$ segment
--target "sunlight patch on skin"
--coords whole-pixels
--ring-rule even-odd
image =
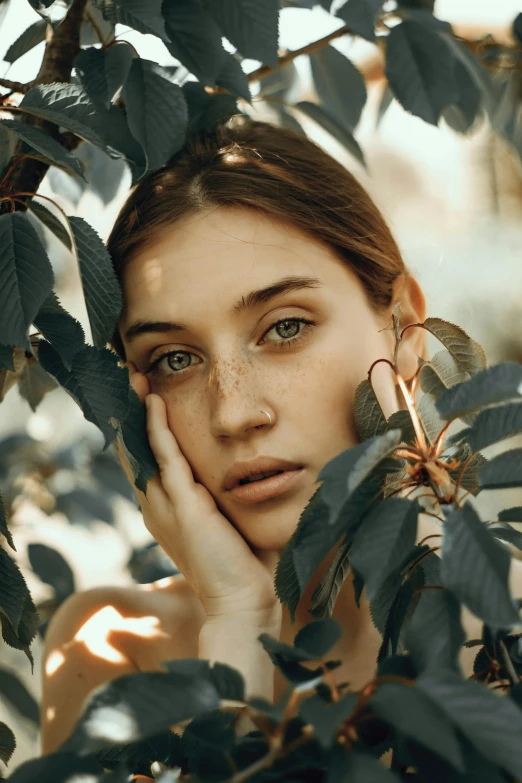
[[[95,739],[106,739],[118,743],[126,743],[138,740],[139,736],[138,726],[134,717],[130,714],[128,705],[123,702],[117,705],[101,707],[95,710],[92,715],[88,718],[84,724],[84,729],[88,737]]]
[[[55,673],[58,668],[62,665],[65,659],[64,655],[60,651],[54,650],[49,656],[45,668],[46,675],[50,676]]]

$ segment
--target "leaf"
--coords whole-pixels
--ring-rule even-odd
[[[1,546],[0,549],[0,612],[3,621],[5,616],[15,631],[17,630],[21,620],[25,601],[28,594],[28,589],[24,578],[18,565]]]
[[[4,535],[10,547],[15,551],[17,551],[13,540],[12,535],[8,527],[7,518],[3,501],[1,494],[0,495],[0,533]]]
[[[442,393],[436,403],[437,409],[442,417],[448,420],[453,419],[491,404],[502,403],[522,397],[522,365],[514,361],[505,361],[478,372],[465,382]]]
[[[219,707],[220,699],[215,687],[205,678],[172,672],[139,672],[122,676],[98,688],[87,698],[82,714],[69,738],[60,747],[60,752],[92,753],[120,742],[132,742],[145,739],[180,722]]]
[[[49,781],[56,783],[60,781],[74,781],[74,778],[81,780],[96,780],[105,774],[103,768],[93,757],[84,758],[75,753],[55,753],[32,759],[20,764],[11,776],[11,783],[32,783],[36,781],[43,783]]]
[[[16,747],[16,740],[14,734],[7,724],[0,722],[0,759],[7,765],[12,756]]]
[[[204,0],[204,5],[214,18],[222,32],[243,57],[257,60],[273,68],[277,67],[278,57],[279,6],[278,0]]]
[[[106,20],[114,24],[119,23],[130,27],[142,33],[155,35],[167,43],[169,39],[165,29],[164,21],[162,17],[162,0],[94,0],[94,4],[102,13]]]
[[[454,73],[458,91],[458,97],[455,103],[447,107],[443,114],[444,120],[452,129],[464,134],[470,132],[480,111],[481,107],[482,92],[467,68],[460,60],[454,59]]]
[[[94,344],[98,347],[104,347],[112,337],[123,306],[123,300],[120,286],[112,265],[112,260],[104,244],[93,227],[88,224],[84,219],[76,216],[69,216],[69,220],[74,239],[80,270],[83,288]]]
[[[483,348],[476,342],[470,338],[462,328],[450,322],[437,318],[427,318],[424,322],[423,326],[439,340],[446,348],[454,358],[458,366],[462,371],[473,375],[486,368],[487,364],[487,360]]]
[[[498,522],[488,526],[488,528],[495,537],[508,542],[519,549],[522,549],[522,532],[513,528],[508,524],[504,522]]]
[[[57,388],[57,382],[47,373],[43,369],[36,359],[33,357],[28,360],[20,377],[18,385],[18,390],[20,394],[29,404],[34,412],[47,393]]]
[[[41,305],[52,289],[54,278],[53,271],[45,250],[27,216],[21,212],[0,214],[0,332],[4,344],[29,347],[27,331]]]
[[[132,471],[136,487],[146,494],[146,484],[158,471],[158,466],[153,452],[150,446],[147,433],[146,414],[145,406],[141,401],[130,385],[129,388],[129,403],[128,414],[120,424],[119,431],[119,439]]]
[[[522,507],[521,506],[517,507],[514,507],[500,511],[498,514],[499,521],[516,522],[522,522]]]
[[[17,628],[13,627],[10,621],[6,615],[0,613],[0,620],[2,628],[2,637],[7,644],[15,649],[22,650],[25,654],[31,665],[31,673],[34,673],[34,660],[30,649],[30,645],[36,636],[40,621],[38,613],[24,580],[23,579],[25,597],[23,603],[23,607],[21,619]]]
[[[382,93],[377,112],[376,120],[375,125],[376,130],[378,129],[381,123],[383,118],[394,99],[393,93],[388,83],[386,83]]]
[[[331,617],[336,600],[342,586],[350,571],[349,551],[351,546],[351,542],[340,546],[333,559],[312,596],[311,603],[310,612],[314,618],[319,619],[326,617]]]
[[[4,400],[7,393],[12,387],[18,383],[25,367],[27,360],[27,353],[23,348],[15,347],[13,354],[13,360],[14,370],[0,370],[0,403]]]
[[[110,422],[114,419],[121,420],[125,418],[129,407],[128,396],[129,381],[127,368],[119,367],[117,358],[114,353],[106,349],[99,349],[88,345],[76,353],[73,359],[70,371],[66,369],[57,351],[46,341],[41,340],[38,349],[39,360],[45,370],[55,377],[59,383],[79,405],[86,419],[96,425],[104,434],[106,448],[114,439],[116,432]]]
[[[342,127],[352,132],[358,125],[367,97],[366,86],[362,75],[349,59],[331,45],[327,45],[310,56],[310,61],[314,83],[320,104]]]
[[[380,684],[369,703],[373,712],[400,732],[412,738],[446,760],[457,770],[464,773],[464,765],[455,731],[448,717],[438,704],[433,702],[423,690],[398,683],[385,682]]]
[[[476,682],[465,680],[452,672],[439,670],[430,674],[422,675],[417,679],[417,684],[446,713],[449,718],[471,742],[478,752],[518,778],[522,777],[522,760],[520,754],[520,737],[522,733],[522,711],[510,698],[500,698],[488,688]]]
[[[357,387],[355,394],[354,413],[356,432],[358,440],[362,441],[374,436],[383,434],[386,430],[387,426],[387,422],[381,407],[371,385],[368,380],[363,380]]]
[[[53,291],[42,305],[34,320],[35,325],[41,333],[57,352],[66,369],[71,370],[73,360],[77,352],[85,347],[85,338],[82,326],[62,307],[56,295]]]
[[[447,441],[448,446],[458,440],[465,440],[473,451],[478,451],[502,440],[522,432],[522,403],[512,403],[482,410],[475,419],[472,426],[458,432]]]
[[[442,584],[454,593],[475,615],[493,628],[509,628],[520,623],[519,613],[511,595],[509,584],[509,575],[511,559],[509,552],[493,538],[468,501],[464,506],[450,511],[445,520],[441,551],[441,576]]]
[[[216,80],[217,85],[226,89],[236,97],[240,97],[250,103],[252,102],[252,96],[247,75],[240,64],[233,55],[228,54]]]
[[[27,27],[9,48],[3,57],[3,60],[11,64],[17,60],[26,53],[42,42],[46,40],[46,35],[47,23],[41,18]]]
[[[132,62],[121,96],[125,102],[129,126],[132,133],[142,146],[146,154],[148,170],[155,171],[167,162],[184,144],[188,119],[188,110],[182,89],[170,81],[169,77],[157,63],[143,58],[136,58]]]
[[[366,514],[354,537],[350,554],[351,565],[364,579],[367,590],[367,597],[369,601],[374,599],[385,580],[402,565],[404,553],[409,551],[415,544],[418,516],[421,508],[417,502],[404,498],[394,497],[381,502]]]
[[[375,13],[368,0],[347,0],[341,7],[336,9],[334,15],[342,19],[353,34],[357,35],[373,43],[376,41],[374,29],[375,21]]]
[[[299,708],[299,714],[306,724],[311,724],[314,729],[314,734],[321,746],[326,749],[330,748],[334,742],[336,729],[349,717],[356,707],[357,697],[355,693],[346,693],[335,702],[329,703],[316,694],[300,703]]]
[[[186,81],[182,88],[186,100],[189,114],[189,119],[187,131],[188,135],[211,132],[216,126],[227,120],[234,115],[240,114],[234,97],[227,93],[210,95],[200,83],[195,81]]]
[[[424,394],[421,398],[417,406],[417,411],[424,431],[431,445],[433,445],[441,431],[447,423],[439,414],[436,405],[436,398],[430,394]]]
[[[309,101],[300,101],[296,103],[294,108],[299,109],[322,127],[336,139],[366,168],[366,163],[363,152],[355,138],[348,129],[342,125],[322,107]]]
[[[450,387],[468,380],[470,376],[468,372],[462,369],[452,355],[448,350],[442,350],[437,353],[428,361],[422,361],[422,366],[419,372],[419,383],[423,392],[437,396]]]
[[[390,606],[383,633],[383,641],[377,657],[378,664],[389,655],[394,655],[398,652],[402,652],[404,631],[419,601],[421,588],[423,588],[426,580],[425,573],[420,565],[410,571],[401,583]],[[391,597],[392,591],[389,592],[388,599]]]
[[[522,485],[522,448],[505,451],[488,461],[488,463],[482,466],[478,474],[479,484],[482,489],[497,489],[516,488]]]
[[[112,100],[116,92],[125,82],[133,59],[132,50],[129,45],[123,43],[111,45],[107,50],[94,47],[81,49],[74,61],[74,66],[87,93],[93,102],[101,104],[105,109],[109,109]]]
[[[422,672],[432,668],[436,670],[449,668],[462,674],[459,659],[460,650],[466,638],[461,622],[461,606],[456,597],[448,590],[426,590],[421,593],[419,601],[410,621],[405,630],[405,645],[418,671]]]
[[[35,699],[15,673],[2,669],[0,672],[0,692],[4,698],[8,700],[23,717],[31,721],[35,726],[39,727],[40,723],[39,706]]]
[[[59,166],[85,179],[81,163],[75,155],[67,150],[57,141],[46,132],[25,122],[8,119],[0,120],[1,125],[13,133],[31,147],[43,155],[51,164]]]
[[[208,660],[186,658],[170,660],[161,662],[170,672],[186,676],[205,679],[215,687],[221,699],[239,701],[245,701],[245,682],[240,672],[228,665],[216,661],[212,666]]]
[[[28,207],[34,214],[71,252],[72,250],[72,242],[69,233],[62,223],[59,218],[54,215],[48,208],[31,198],[28,203]]]
[[[74,575],[69,565],[62,555],[57,550],[40,543],[30,543],[27,550],[30,564],[33,571],[43,582],[50,585],[55,591],[57,602],[60,604],[70,595],[74,592],[76,588]]]
[[[519,13],[514,19],[512,28],[514,36],[519,43],[522,43],[522,13]]]
[[[282,99],[286,101],[300,79],[294,61],[291,61],[283,67],[277,67],[261,77],[259,97],[269,100],[275,98]]]
[[[464,442],[451,456],[454,459],[458,460],[460,464],[457,468],[449,471],[449,475],[452,481],[456,483],[460,479],[459,486],[476,496],[480,491],[478,476],[478,472],[481,467],[488,462],[479,452],[472,456],[465,469],[462,475],[463,466],[471,455],[472,451],[468,444]]]
[[[327,780],[334,781],[348,781],[352,783],[399,783],[402,779],[393,771],[383,766],[381,762],[367,753],[352,750],[348,753],[338,743],[331,751],[329,771],[331,776]]]
[[[386,431],[394,429],[401,429],[401,441],[409,444],[413,444],[417,436],[409,410],[400,410],[391,414],[386,425]]]
[[[420,117],[430,124],[437,125],[444,109],[455,102],[458,97],[457,85],[454,77],[453,56],[445,43],[437,33],[416,21],[407,20],[392,28],[387,38],[386,61],[385,73],[394,95],[406,111]]]
[[[0,370],[5,369],[14,372],[15,369],[14,364],[14,346],[0,345]]]
[[[335,620],[331,618],[316,620],[305,625],[296,635],[294,639],[294,646],[304,650],[316,659],[325,657],[340,638],[342,634],[342,629],[339,623]]]
[[[163,0],[162,11],[169,40],[165,44],[171,55],[181,63],[197,78],[201,85],[214,86],[216,80],[225,63],[227,53],[221,42],[222,32],[210,14],[206,13],[203,7],[188,0]]]

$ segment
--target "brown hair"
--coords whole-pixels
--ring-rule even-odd
[[[352,174],[311,139],[292,129],[277,126],[242,115],[237,115],[209,132],[190,137],[184,147],[162,168],[146,176],[134,189],[120,211],[107,242],[117,276],[121,278],[126,263],[148,243],[155,240],[162,228],[169,227],[186,215],[215,206],[241,206],[252,207],[291,223],[327,245],[353,270],[363,285],[370,305],[376,313],[383,313],[392,303],[394,282],[402,276],[407,279],[409,274],[396,243],[384,218],[368,194]],[[123,343],[117,329],[111,343],[121,358],[125,358]]]

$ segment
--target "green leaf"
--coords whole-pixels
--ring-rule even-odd
[[[25,30],[21,34],[9,48],[3,57],[4,61],[12,64],[26,53],[42,42],[46,40],[46,35],[47,23],[43,19],[35,21]]]
[[[8,527],[7,518],[3,501],[1,494],[0,495],[0,533],[5,536],[7,542],[11,548],[15,551],[17,551],[13,540],[12,535]]]
[[[358,386],[355,393],[354,413],[356,432],[358,440],[362,441],[374,436],[383,434],[387,428],[387,423],[384,414],[371,385],[368,380],[363,380]]]
[[[366,168],[366,163],[363,152],[355,138],[347,128],[339,123],[338,120],[331,115],[323,107],[309,101],[300,101],[295,104],[295,108],[300,110],[322,127],[336,139]]]
[[[58,382],[80,406],[86,419],[96,425],[104,434],[107,448],[117,434],[111,423],[112,419],[121,420],[126,417],[128,410],[128,370],[119,366],[116,355],[107,349],[99,349],[88,345],[74,355],[70,372],[66,369],[57,351],[48,343],[42,340],[39,344],[38,355],[43,368],[56,378]]]
[[[278,58],[279,6],[278,0],[204,0],[204,5],[214,18],[222,32],[243,57],[258,60],[273,68],[277,66]]]
[[[336,9],[334,15],[342,19],[349,28],[353,34],[357,35],[373,43],[376,41],[374,29],[375,23],[375,13],[368,0],[347,0],[341,7]]]
[[[241,65],[233,55],[228,54],[216,80],[217,85],[226,89],[234,96],[242,98],[250,103],[252,102],[252,96],[248,79],[246,74]]]
[[[59,354],[62,361],[67,370],[71,370],[73,360],[77,352],[85,347],[85,338],[82,326],[62,307],[56,295],[52,292],[43,304],[34,320],[34,324],[40,332]]]
[[[132,133],[142,146],[146,154],[148,170],[155,171],[167,162],[185,143],[188,115],[188,110],[182,89],[171,81],[167,73],[156,62],[142,58],[137,58],[132,61],[131,67],[122,91],[122,97],[125,102],[129,126]]]
[[[299,714],[306,724],[311,724],[314,729],[314,734],[321,746],[326,749],[330,748],[335,740],[335,731],[351,714],[355,709],[358,696],[354,693],[346,693],[338,701],[329,703],[317,694],[301,702],[299,706]]]
[[[501,697],[479,683],[463,679],[451,671],[439,671],[417,677],[417,684],[447,715],[449,719],[470,741],[479,753],[509,772],[517,778],[522,777],[522,759],[520,753],[520,736],[522,736],[522,710],[510,699]]]
[[[81,49],[74,61],[74,66],[87,93],[93,102],[101,104],[105,109],[109,109],[113,98],[117,90],[122,86],[126,79],[133,59],[132,50],[129,45],[122,43],[113,45],[106,50],[100,48],[92,47]]]
[[[406,111],[420,117],[430,124],[437,125],[444,109],[458,100],[458,90],[454,75],[454,58],[447,46],[437,32],[416,21],[407,20],[392,28],[387,38],[386,59],[386,75],[394,95]]]
[[[22,574],[20,572],[20,577],[22,580],[22,587],[25,597],[23,601],[23,606],[21,618],[17,628],[12,625],[8,617],[4,614],[0,614],[0,620],[2,628],[2,637],[7,644],[15,649],[23,651],[31,664],[31,672],[34,673],[34,660],[30,649],[30,645],[36,636],[38,628],[40,624],[40,619],[37,611]]]
[[[131,468],[136,487],[146,494],[146,484],[158,471],[158,466],[153,452],[148,441],[145,406],[141,401],[130,385],[129,387],[129,406],[128,413],[124,420],[120,422],[119,431],[120,442]]]
[[[424,394],[421,398],[417,406],[417,411],[424,431],[431,445],[433,445],[441,431],[447,423],[439,414],[436,405],[436,396],[429,394]]]
[[[386,431],[394,429],[400,429],[402,434],[401,437],[401,442],[404,442],[408,444],[413,444],[417,436],[414,427],[410,412],[406,409],[397,411],[391,414],[386,424]]]
[[[445,520],[441,551],[441,578],[443,585],[453,592],[475,615],[493,628],[509,628],[520,623],[519,613],[511,595],[509,586],[510,554],[490,533],[468,501],[464,506],[450,511]]]
[[[379,128],[383,118],[394,99],[393,91],[392,92],[388,83],[387,82],[382,92],[382,93],[378,108],[377,113],[375,124],[376,131]]]
[[[454,104],[447,107],[443,114],[444,119],[450,127],[460,133],[465,134],[470,132],[474,126],[475,121],[481,109],[482,95],[481,90],[465,65],[460,60],[454,59],[454,66],[455,70],[454,73],[458,91],[458,98]]]
[[[31,568],[41,581],[51,586],[55,593],[55,600],[60,604],[76,590],[76,582],[74,574],[68,562],[60,552],[42,543],[28,543],[28,556]]]
[[[381,502],[366,514],[354,537],[350,555],[351,566],[363,577],[366,584],[368,601],[373,600],[386,579],[401,566],[404,556],[415,544],[418,516],[420,509],[418,502],[396,497]]]
[[[497,538],[506,541],[519,549],[522,549],[522,532],[515,529],[505,522],[498,522],[488,526],[488,530]]]
[[[328,114],[332,116],[341,126],[351,132],[357,127],[367,98],[366,86],[362,75],[349,59],[330,44],[310,55],[310,61],[313,79],[319,101]]]
[[[333,559],[312,596],[311,603],[310,612],[314,618],[319,619],[326,617],[331,617],[336,600],[340,590],[351,569],[350,568],[349,553],[351,545],[351,541],[347,544],[341,544]]]
[[[69,220],[74,239],[79,265],[89,320],[91,326],[94,344],[101,349],[112,338],[123,304],[122,292],[112,265],[112,260],[104,244],[94,229],[82,218],[70,215]]]
[[[304,650],[316,659],[325,657],[340,638],[342,634],[342,629],[340,624],[335,620],[330,618],[320,620],[316,620],[305,625],[296,635],[294,639],[294,646]]]
[[[17,138],[5,128],[0,125],[0,173],[4,174],[8,165],[12,161],[17,144]]]
[[[72,242],[69,233],[62,223],[59,218],[54,215],[49,209],[32,198],[28,203],[28,207],[43,224],[72,252]]]
[[[0,124],[21,139],[33,149],[39,152],[53,165],[58,165],[62,168],[85,179],[81,163],[75,155],[67,150],[57,141],[44,131],[38,128],[18,120],[2,119]]]
[[[519,13],[515,18],[512,26],[513,34],[517,41],[522,44],[522,13]]]
[[[448,350],[442,350],[437,353],[428,361],[422,360],[422,367],[419,372],[419,383],[423,392],[437,396],[447,389],[459,383],[461,383],[469,379],[470,375],[467,371],[463,370],[452,355]]]
[[[462,439],[468,443],[473,451],[477,451],[502,440],[522,432],[522,403],[513,403],[486,409],[478,414],[472,426],[458,432],[447,441],[448,445]]]
[[[498,513],[498,517],[499,521],[516,522],[522,522],[522,506],[517,507],[513,507],[503,510]]]
[[[383,766],[381,762],[366,752],[362,752],[352,749],[348,754],[338,742],[331,751],[329,769],[329,781],[348,781],[352,783],[399,783],[402,779],[393,771]]]
[[[480,470],[478,476],[481,489],[497,489],[516,488],[522,486],[522,448],[505,451],[490,460]]]
[[[427,318],[422,325],[443,344],[453,357],[458,367],[462,371],[473,375],[487,367],[487,360],[483,348],[475,341],[471,339],[461,327],[442,319],[436,318]],[[451,370],[447,368],[447,363],[440,359],[435,365],[442,368],[445,364],[444,377],[451,378]]]
[[[195,81],[186,81],[182,88],[187,104],[189,119],[187,133],[189,135],[212,131],[215,127],[233,116],[241,113],[238,109],[235,98],[230,93],[209,95],[201,84]]]
[[[266,99],[276,98],[280,99],[287,100],[299,80],[299,76],[293,60],[283,67],[278,67],[261,77],[259,97]]]
[[[165,43],[169,41],[162,15],[162,0],[116,0],[94,0],[94,4],[102,13],[106,20],[114,24],[119,23],[127,26],[144,34],[152,34],[162,39]]]
[[[29,404],[34,412],[42,400],[47,393],[57,388],[57,384],[53,377],[46,373],[36,359],[28,360],[21,375],[18,385],[18,389],[20,394]]]
[[[26,349],[15,347],[12,355],[14,370],[0,370],[0,402],[3,401],[7,393],[12,387],[18,383],[27,361]]]
[[[202,6],[194,3],[190,0],[163,0],[162,11],[169,40],[166,44],[168,51],[197,78],[201,85],[214,86],[216,80],[225,63],[227,53],[221,42],[222,32],[210,14],[206,13]]]
[[[53,271],[45,250],[27,215],[20,212],[0,214],[0,332],[4,344],[29,347],[27,331],[41,305],[52,289],[54,278]]]
[[[453,593],[448,590],[426,590],[421,593],[419,601],[410,621],[405,630],[405,645],[417,668],[421,672],[432,668],[436,669],[449,668],[461,673],[459,658],[460,649],[466,638],[461,622],[461,605]]]
[[[522,364],[512,361],[505,361],[478,372],[465,382],[442,393],[436,403],[437,409],[442,417],[448,420],[460,417],[466,413],[477,410],[491,404],[502,403],[522,397]]]
[[[471,494],[476,495],[480,492],[478,473],[479,469],[488,462],[479,451],[472,456],[466,467],[460,480],[459,486],[463,489],[471,492]],[[456,483],[463,469],[465,463],[471,455],[472,451],[468,444],[463,442],[455,452],[450,454],[451,458],[459,461],[459,467],[449,471],[450,478]]]
[[[15,369],[14,364],[14,355],[13,357],[14,346],[0,345],[0,369],[6,369],[14,372]]]
[[[457,770],[464,773],[464,765],[456,733],[450,721],[438,704],[433,702],[425,692],[418,688],[390,682],[385,682],[378,687],[369,704],[373,712],[403,734],[412,738],[446,760]]]
[[[0,722],[0,759],[6,764],[9,762],[16,747],[16,739],[14,734],[7,724]]]
[[[392,575],[384,584],[381,590],[382,594],[369,605],[372,611],[372,618],[378,630],[382,630],[374,618],[378,617],[376,604],[378,599],[382,615],[382,607],[388,605],[389,609],[385,615],[386,619],[382,632],[383,640],[377,658],[377,662],[381,662],[385,658],[398,652],[403,652],[404,645],[403,640],[405,629],[419,601],[421,588],[425,586],[426,576],[421,564],[397,578]],[[405,562],[410,561],[404,568],[408,568],[412,561],[423,554],[422,547],[418,547],[418,552],[412,551],[405,556]]]
[[[24,578],[18,565],[9,555],[4,549],[0,547],[0,616],[7,619],[15,631],[17,630],[22,618],[25,600],[28,594],[28,589]]]

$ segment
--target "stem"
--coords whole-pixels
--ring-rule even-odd
[[[463,465],[456,482],[454,492],[455,499],[458,493],[460,486],[461,481],[463,477],[465,470],[468,464],[475,456],[475,452],[473,452],[466,460]]]
[[[407,388],[404,380],[400,374],[397,374],[397,381],[400,387],[409,410],[419,446],[423,456],[427,456],[428,448],[426,440],[418,414],[413,401]]]
[[[419,546],[422,546],[423,543],[429,539],[433,537],[440,537],[443,535],[441,534],[430,534],[422,539],[419,543]],[[438,518],[439,520],[439,517],[435,517]],[[436,515],[431,515],[434,516]]]
[[[419,565],[422,560],[433,552],[439,551],[440,547],[433,547],[428,550],[428,551],[423,553],[408,569],[408,574],[411,575],[411,574],[415,568]]]
[[[23,83],[2,78],[0,78],[0,86],[7,88],[14,92],[25,94],[30,88],[34,86],[35,82],[31,81],[26,83]]]
[[[512,661],[510,657],[504,641],[500,640],[498,643],[500,647],[501,652],[505,667],[513,684],[517,684],[520,680],[517,674]]]
[[[439,434],[434,444],[434,459],[437,459],[441,453],[444,440],[447,431],[452,422],[453,421],[449,421],[444,427]]]
[[[11,165],[0,183],[0,193],[12,172],[16,167],[20,161],[27,156],[23,153],[11,160]]]

